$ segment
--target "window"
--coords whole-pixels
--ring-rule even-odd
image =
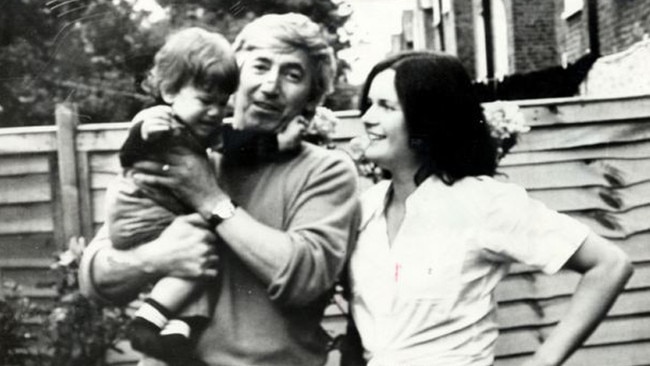
[[[562,19],[566,19],[579,12],[583,10],[584,0],[564,0],[564,10],[562,14]]]

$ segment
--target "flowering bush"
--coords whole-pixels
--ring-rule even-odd
[[[130,318],[126,314],[124,309],[115,307],[105,307],[80,295],[77,278],[78,266],[85,243],[84,239],[73,238],[70,242],[67,250],[58,254],[58,260],[50,266],[56,278],[54,286],[57,295],[55,304],[37,304],[21,294],[18,286],[4,299],[0,299],[0,364],[7,365],[82,366],[99,365],[103,364],[106,351],[111,348],[115,349],[116,340],[123,338],[124,332]]]
[[[6,295],[0,299],[0,365],[21,365],[28,354],[32,354],[33,358],[38,358],[38,352],[31,347],[35,337],[30,331],[29,322],[39,317],[42,313],[39,308],[27,298],[20,296],[21,290],[19,285],[10,281],[3,283],[3,293]]]
[[[511,148],[515,145],[519,134],[528,132],[531,129],[526,124],[525,118],[518,105],[512,102],[497,101],[490,103],[483,103],[483,110],[486,121],[490,127],[492,136],[497,140],[499,147],[499,157],[501,158],[507,154]]]
[[[367,160],[364,154],[366,149],[370,143],[370,141],[367,136],[364,135],[353,138],[348,145],[349,152],[357,168],[357,171],[360,176],[368,178],[374,183],[376,183],[383,178],[383,172],[377,165]]]
[[[329,148],[333,148],[332,140],[332,136],[336,130],[336,128],[340,121],[339,120],[330,109],[323,107],[317,107],[314,116],[307,124],[303,133],[303,139],[312,143],[325,146]]]

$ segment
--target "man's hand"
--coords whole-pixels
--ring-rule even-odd
[[[206,217],[215,203],[226,196],[217,183],[219,161],[222,155],[214,151],[210,153],[212,159],[208,159],[207,155],[199,155],[187,152],[182,154],[169,154],[169,165],[151,161],[141,161],[134,164],[135,171],[132,176],[137,185],[145,189],[160,187],[170,190],[175,196]]]
[[[218,261],[218,257],[215,251],[216,236],[213,231],[209,229],[204,219],[198,213],[185,216],[178,216],[161,234],[154,242],[146,245],[145,270],[149,272],[154,272],[166,276],[194,278],[199,277],[215,277],[217,273],[216,265]]]

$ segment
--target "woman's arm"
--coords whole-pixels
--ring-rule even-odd
[[[215,265],[218,259],[215,253],[213,244],[216,238],[213,232],[206,228],[205,222],[199,214],[185,216],[180,216],[155,240],[127,250],[117,250],[112,247],[107,235],[107,229],[103,227],[84,252],[79,270],[80,287],[85,295],[112,302],[123,303],[130,301],[141,291],[144,286],[163,276],[196,278],[202,276],[215,277],[216,273]]]
[[[561,365],[588,337],[602,320],[633,272],[633,268],[627,256],[621,249],[592,232],[587,237],[585,241],[564,267],[577,271],[583,275],[575,292],[572,297],[568,311],[550,335],[530,360],[525,363],[526,366]]]

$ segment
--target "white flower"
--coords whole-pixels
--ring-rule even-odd
[[[531,129],[527,125],[523,114],[517,104],[512,102],[497,101],[490,103],[484,103],[483,106],[484,114],[486,121],[491,127],[492,134],[495,138],[504,139],[512,137],[520,133],[526,133]]]
[[[314,116],[309,123],[306,129],[306,133],[308,134],[321,136],[327,139],[329,139],[336,129],[336,127],[339,122],[338,118],[334,114],[330,109],[323,107],[317,107]]]

